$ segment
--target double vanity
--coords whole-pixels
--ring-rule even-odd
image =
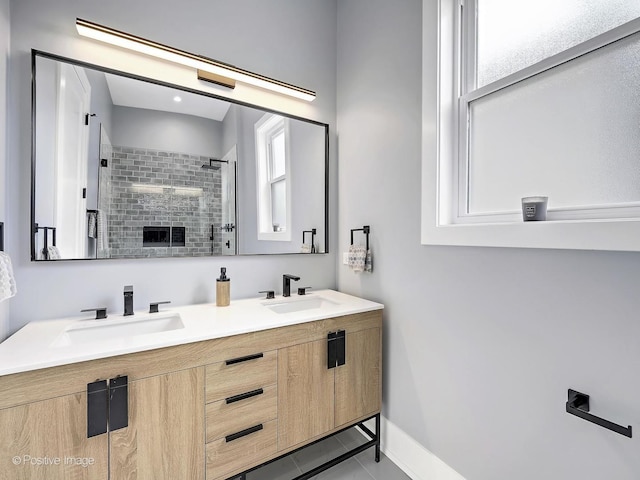
[[[243,473],[322,438],[379,415],[381,406],[382,305],[328,289],[303,295],[270,299],[258,298],[233,301],[230,306],[196,305],[125,316],[111,314],[105,319],[66,319],[30,323],[0,345],[0,479],[208,479],[243,478]],[[379,452],[378,436],[372,442]]]

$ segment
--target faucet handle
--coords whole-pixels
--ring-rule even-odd
[[[172,302],[170,301],[162,301],[158,302],[151,302],[150,305],[149,309],[149,313],[158,313],[159,311],[159,305],[164,304],[169,304]]]
[[[313,288],[309,286],[305,286],[307,287],[299,287],[298,290],[298,295],[306,295],[306,290],[311,289]]]
[[[266,293],[266,299],[274,299],[275,297],[275,291],[271,290],[267,290],[265,291],[260,291],[257,293]]]
[[[96,315],[95,319],[106,319],[107,317],[107,307],[100,307],[96,308],[86,309],[81,310],[81,313],[87,312],[91,312],[95,311]]]

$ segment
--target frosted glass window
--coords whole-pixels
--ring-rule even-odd
[[[477,0],[477,83],[480,87],[524,68],[623,24],[640,16],[640,1],[620,0],[538,0],[532,1],[510,0]]]
[[[549,208],[619,204],[640,202],[640,49],[640,32],[577,59],[481,98],[470,103],[469,159],[468,164],[468,213],[519,211],[521,196],[549,195]]]

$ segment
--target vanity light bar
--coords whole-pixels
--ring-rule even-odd
[[[172,62],[214,74],[217,83],[233,89],[236,81],[246,83],[282,94],[308,101],[314,100],[316,96],[315,92],[248,71],[234,66],[205,57],[187,52],[91,22],[77,18],[76,25],[79,34],[100,41]],[[199,77],[204,80],[213,81],[209,79]]]

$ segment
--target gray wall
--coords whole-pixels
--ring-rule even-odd
[[[238,139],[238,111],[241,107],[237,105],[231,104],[222,122],[222,156],[226,155],[237,143]]]
[[[640,255],[634,253],[422,246],[420,242],[420,186],[422,129],[435,136],[429,125],[421,126],[422,1],[345,0],[338,3],[338,64],[339,210],[340,250],[347,250],[349,229],[370,223],[374,263],[373,275],[355,275],[343,265],[338,266],[339,289],[385,303],[384,380],[384,415],[469,480],[534,480],[563,478],[637,480],[640,475],[640,438],[623,437],[564,413],[568,387],[591,394],[593,412],[622,424],[640,428],[640,320],[640,297],[637,293]],[[431,22],[425,27],[429,48],[436,49],[436,0],[425,0]],[[427,69],[436,75],[436,64]]]
[[[107,82],[104,73],[89,69],[84,69],[91,85],[91,101],[90,112],[96,116],[90,118],[89,149],[87,175],[88,179],[87,190],[87,209],[97,209],[98,187],[98,173],[100,166],[100,148],[101,128],[105,129],[106,133],[110,138],[112,130],[112,112],[113,104]]]
[[[9,12],[9,0],[0,0],[0,185],[1,189],[0,198],[0,222],[5,222],[5,229],[9,227],[7,223],[6,194],[6,179],[7,135],[7,119],[6,113],[8,81],[7,66],[9,53],[10,37]],[[9,301],[0,302],[0,341],[7,336],[9,329]]]
[[[76,0],[16,0],[11,3],[11,32],[10,87],[8,117],[10,144],[7,179],[3,186],[8,189],[9,251],[14,259],[19,294],[12,300],[10,330],[14,331],[29,321],[76,315],[81,308],[105,305],[113,312],[122,312],[122,289],[124,285],[134,284],[136,309],[148,308],[149,300],[170,299],[176,305],[214,301],[215,280],[221,266],[226,266],[232,280],[231,299],[258,295],[259,290],[272,289],[281,290],[281,274],[298,273],[306,284],[319,288],[336,286],[336,254],[317,256],[301,255],[210,258],[183,258],[32,263],[29,259],[30,145],[30,50],[34,48],[147,76],[160,75],[167,81],[194,87],[199,85],[192,72],[156,62],[77,36],[75,18],[84,18],[185,50],[195,52],[285,81],[315,90],[319,96],[313,103],[299,102],[240,85],[232,92],[213,86],[202,87],[236,98],[335,125],[336,1],[262,0],[214,1],[184,0],[177,9],[175,2],[167,0],[84,2]],[[331,155],[335,180],[335,147]]]
[[[222,122],[191,115],[137,108],[113,106],[113,134],[110,138],[113,145],[156,150],[164,150],[174,152],[185,152],[193,155],[214,156],[218,158],[226,153],[222,151]]]

